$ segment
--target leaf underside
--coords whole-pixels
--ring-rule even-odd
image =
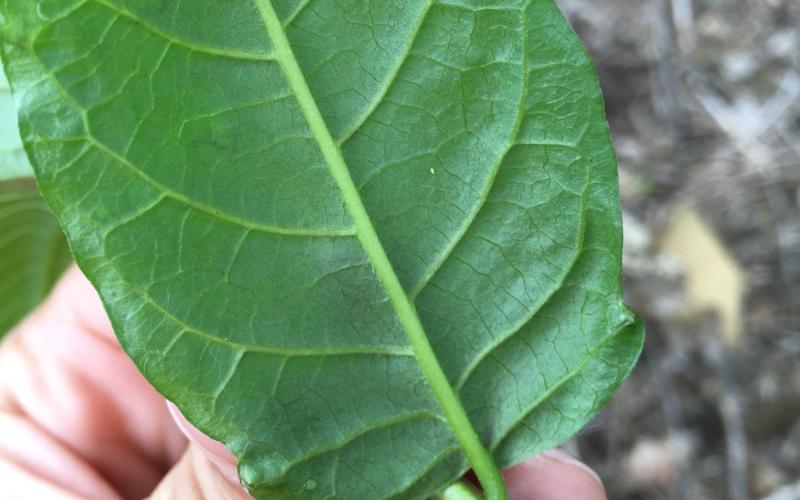
[[[248,2],[109,0],[0,0],[4,59],[19,106],[21,132],[43,193],[65,229],[78,262],[99,290],[123,346],[147,378],[201,430],[226,443],[240,460],[240,478],[258,498],[425,498],[462,475],[468,464],[357,233],[325,157],[285,76],[255,5]],[[551,0],[431,2],[289,0],[273,2],[314,101],[344,160],[395,273],[415,307],[437,359],[481,439],[500,466],[507,466],[567,439],[603,406],[630,370],[641,348],[643,329],[621,302],[620,269],[621,230],[615,161],[595,73],[582,45]]]

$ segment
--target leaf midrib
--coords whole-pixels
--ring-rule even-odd
[[[340,191],[343,201],[356,229],[356,234],[394,308],[400,323],[410,342],[421,370],[441,406],[447,420],[484,488],[487,499],[506,499],[502,479],[491,455],[481,442],[458,396],[449,382],[432,348],[416,310],[406,293],[379,239],[338,145],[327,126],[295,57],[282,24],[274,9],[270,0],[254,0],[273,47],[273,53],[290,88],[295,97],[331,173]]]

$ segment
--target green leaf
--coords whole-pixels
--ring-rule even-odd
[[[31,178],[0,182],[0,338],[4,335],[44,298],[72,259],[63,233],[56,219],[45,204]]]
[[[145,376],[201,430],[225,442],[239,459],[239,476],[257,498],[425,498],[457,479],[471,463],[490,498],[503,498],[496,471],[567,439],[604,405],[632,367],[641,348],[643,328],[621,301],[620,269],[621,230],[615,160],[596,77],[586,52],[552,0],[377,1],[355,0],[243,1],[1,0],[3,56],[21,109],[21,128],[42,192],[64,225],[78,262],[99,290],[122,344]]]
[[[4,335],[44,298],[71,259],[66,239],[55,218],[44,203],[32,179],[33,173],[23,150],[17,126],[14,104],[4,73],[0,68],[0,338]]]

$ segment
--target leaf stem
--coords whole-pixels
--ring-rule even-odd
[[[437,500],[479,500],[480,496],[474,489],[463,481],[460,481],[448,487],[443,491],[437,494]]]
[[[490,453],[480,440],[458,396],[449,382],[430,344],[416,310],[401,284],[375,230],[340,150],[326,125],[298,63],[279,18],[269,0],[254,0],[273,46],[274,55],[302,111],[328,165],[355,226],[357,235],[393,306],[418,360],[419,365],[465,453],[484,490],[487,500],[506,500],[507,496],[501,474]]]

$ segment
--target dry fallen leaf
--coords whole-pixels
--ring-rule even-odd
[[[713,231],[693,208],[681,207],[674,214],[671,222],[660,239],[660,246],[662,250],[678,259],[684,268],[686,279],[687,314],[693,315],[710,311],[716,313],[720,323],[720,332],[725,342],[731,345],[737,344],[742,334],[741,308],[746,285],[743,272]]]

